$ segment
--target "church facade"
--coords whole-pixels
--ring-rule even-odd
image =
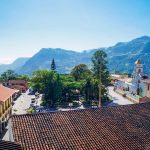
[[[137,60],[134,65],[134,69],[133,73],[132,78],[126,78],[120,79],[118,80],[116,85],[115,86],[115,90],[119,90],[124,92],[126,96],[130,98],[135,99],[136,103],[137,102],[141,101],[139,100],[143,98],[148,99],[150,99],[150,78],[144,75],[144,71],[142,62],[139,60]]]
[[[149,77],[144,75],[143,66],[142,62],[139,60],[138,59],[135,63],[135,75],[134,75],[132,83],[133,87],[135,86],[136,91],[137,95],[141,95],[139,96],[144,97],[150,98],[150,79]]]
[[[137,60],[135,63],[134,71],[133,75],[132,84],[132,92],[135,94],[142,96],[143,86],[142,82],[140,81],[143,79],[144,75],[143,69],[143,65],[140,60]]]

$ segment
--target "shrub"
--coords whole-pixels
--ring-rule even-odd
[[[92,101],[92,105],[97,106],[98,106],[98,101]]]
[[[43,99],[41,99],[41,101],[40,105],[43,106],[46,104],[45,100]]]
[[[27,112],[30,113],[34,113],[34,109],[31,107],[30,107]]]
[[[72,102],[73,106],[78,107],[79,105],[78,101],[74,101]]]
[[[91,105],[91,101],[84,101],[86,100],[82,101],[82,103],[84,106],[88,106]]]

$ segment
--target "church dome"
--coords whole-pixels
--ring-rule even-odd
[[[139,59],[134,63],[137,64],[141,64],[141,61]]]

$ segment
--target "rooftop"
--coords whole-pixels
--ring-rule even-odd
[[[21,146],[18,144],[13,142],[5,141],[0,141],[0,150],[22,150]]]
[[[145,103],[150,102],[150,98],[145,96],[145,97],[140,98],[139,101],[141,103]]]
[[[117,150],[115,149],[124,150],[124,149],[129,150],[136,149],[141,150],[150,148],[150,103],[144,103],[140,104],[136,104],[132,105],[109,107],[105,107],[96,109],[90,109],[71,111],[65,112],[43,113],[20,115],[16,115],[11,117],[12,123],[12,129],[14,141],[20,144],[23,149],[33,149],[40,150],[42,149],[47,150],[52,149],[56,150],[60,149],[78,149],[87,150],[91,149],[94,150],[98,149],[109,150]]]
[[[131,83],[133,79],[131,78],[126,77],[118,79],[120,81],[127,83]]]
[[[27,82],[27,80],[9,80],[9,83],[15,83],[22,84],[26,84]]]
[[[148,79],[144,79],[140,80],[144,83],[146,83],[150,84],[150,78],[146,78]]]
[[[0,84],[0,101],[4,102],[5,101],[11,96],[15,93],[15,90],[8,88]]]

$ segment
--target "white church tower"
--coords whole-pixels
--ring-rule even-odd
[[[142,77],[144,75],[143,70],[143,66],[140,60],[137,60],[135,63],[135,76],[141,76]]]
[[[140,94],[140,93],[141,83],[140,85],[142,77],[144,76],[143,67],[143,66],[140,60],[138,60],[135,62],[134,75],[133,73],[132,87],[132,91],[138,95]]]

